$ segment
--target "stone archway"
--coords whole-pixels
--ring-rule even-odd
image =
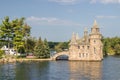
[[[52,60],[56,60],[57,58],[58,57],[64,55],[68,56],[68,61],[69,59],[69,52],[68,51],[64,51],[64,52],[57,53],[51,57]]]
[[[61,55],[57,57],[56,56],[56,60],[69,60],[69,56],[67,55]]]

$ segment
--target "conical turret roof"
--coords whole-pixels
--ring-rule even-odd
[[[94,20],[93,28],[98,28],[98,25],[96,20]]]
[[[77,44],[76,37],[75,33],[73,32],[71,40],[70,45],[75,44]]]
[[[76,40],[79,40],[79,36],[77,32],[76,36]]]

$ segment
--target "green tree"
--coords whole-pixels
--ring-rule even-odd
[[[34,55],[38,57],[39,58],[49,58],[50,56],[50,52],[47,40],[45,39],[43,42],[41,38],[39,38],[36,44],[34,51]]]
[[[39,58],[44,58],[45,57],[44,54],[44,44],[42,40],[41,39],[40,37],[36,44],[34,51],[34,55]]]
[[[50,51],[48,43],[46,39],[44,41],[44,52],[45,58],[49,58],[50,56]]]
[[[13,41],[14,47],[17,51],[18,52],[19,50],[21,54],[21,50],[19,49],[24,49],[24,35],[23,31],[24,25],[24,18],[19,18],[21,19],[17,19],[13,20],[12,25],[13,23],[14,31],[13,29],[14,33],[14,37]]]
[[[2,50],[0,50],[0,60],[4,54],[4,51]]]
[[[118,37],[113,37],[111,38],[105,38],[101,41],[103,41],[104,46],[103,50],[104,54],[111,55],[120,55],[120,38]]]
[[[8,16],[7,15],[4,19],[3,21],[2,19],[2,24],[0,26],[0,41],[1,45],[0,46],[2,46],[7,43],[8,48],[10,48],[10,46],[13,47],[14,45],[14,47],[17,51],[21,52],[21,48],[22,50],[26,48],[24,48],[25,41],[30,35],[30,29],[31,29],[29,25],[28,27],[28,25],[24,23],[25,18],[23,17],[19,19],[17,18],[11,21],[10,21]]]
[[[36,40],[37,39],[31,37],[27,38],[27,39],[24,46],[25,46],[25,49],[27,53],[34,53],[34,49],[36,41]]]
[[[115,53],[116,55],[120,55],[120,44],[116,44],[114,48],[115,49]]]
[[[58,45],[55,46],[55,50],[58,52],[64,51],[65,50],[69,48],[68,44],[70,43],[68,42],[59,42]]]
[[[3,42],[7,42],[8,44],[7,43],[8,48],[10,48],[10,44],[13,38],[13,26],[12,28],[11,23],[8,16],[7,15],[4,19],[3,21],[2,19],[2,23],[0,27],[0,40]]]

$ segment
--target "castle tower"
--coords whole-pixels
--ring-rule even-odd
[[[70,51],[72,49],[76,49],[77,43],[76,36],[77,35],[73,32],[71,40],[69,46],[70,44],[70,49],[69,47]]]
[[[76,36],[76,40],[79,40],[79,36],[77,32]]]
[[[90,44],[91,52],[90,50],[91,54],[91,58],[95,60],[102,60],[103,58],[103,52],[102,51],[103,45],[101,41],[102,35],[100,33],[98,25],[95,19],[92,29],[91,27],[91,32],[89,38],[90,36],[89,40],[90,38]]]
[[[76,39],[76,35],[73,31],[72,37],[70,43],[70,45],[76,45],[77,43]]]
[[[84,30],[84,38],[85,42],[84,40],[85,44],[88,44],[88,39],[89,39],[88,35],[88,31],[86,27]]]

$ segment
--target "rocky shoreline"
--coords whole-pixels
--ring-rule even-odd
[[[46,59],[32,59],[22,58],[18,59],[6,58],[2,58],[4,59],[0,59],[0,63],[7,63],[18,62],[31,61],[50,61],[51,59],[50,58]]]

